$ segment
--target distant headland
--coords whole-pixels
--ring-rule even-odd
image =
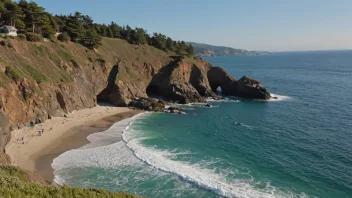
[[[216,46],[207,44],[191,42],[186,42],[186,44],[192,45],[194,49],[194,52],[196,56],[204,57],[221,56],[247,56],[266,55],[271,54],[271,52],[267,51],[250,51],[242,49],[237,49],[229,47],[221,46]]]

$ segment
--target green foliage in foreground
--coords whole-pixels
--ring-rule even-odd
[[[22,170],[12,166],[0,166],[0,197],[40,197],[47,198],[51,197],[58,198],[72,197],[79,198],[96,198],[100,197],[119,198],[136,198],[136,196],[128,194],[123,192],[115,193],[100,189],[90,189],[76,188],[72,188],[65,186],[60,187],[54,186],[43,186],[34,183],[28,182],[28,177],[26,172]]]

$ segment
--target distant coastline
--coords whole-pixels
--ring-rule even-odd
[[[267,55],[272,53],[268,51],[251,51],[243,49],[237,49],[229,47],[223,46],[217,46],[199,43],[191,42],[185,42],[189,45],[193,45],[195,55],[201,57],[205,57],[224,56],[248,56]]]

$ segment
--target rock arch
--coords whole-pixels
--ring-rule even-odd
[[[207,74],[210,86],[213,92],[216,92],[219,86],[221,88],[222,92],[222,94],[227,95],[233,95],[233,93],[235,89],[236,80],[222,68],[220,67],[212,67],[208,72],[208,74]]]

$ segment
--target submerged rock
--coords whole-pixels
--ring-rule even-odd
[[[170,113],[179,113],[182,111],[178,108],[174,107],[169,107],[168,110]]]
[[[212,106],[213,105],[207,104],[206,103],[205,107],[211,108]]]

